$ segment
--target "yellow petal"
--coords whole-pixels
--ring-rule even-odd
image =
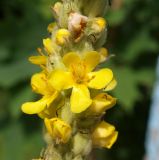
[[[118,132],[116,131],[114,131],[109,137],[105,138],[98,138],[94,140],[93,141],[94,146],[103,147],[109,149],[113,146],[112,145],[116,142],[118,136]]]
[[[117,85],[117,81],[113,78],[113,79],[104,89],[104,91],[109,91],[114,89]]]
[[[49,108],[50,104],[56,99],[59,93],[56,91],[55,90],[52,94],[44,96],[45,100],[46,98],[47,104],[47,108]]]
[[[112,125],[104,121],[102,121],[95,129],[92,135],[93,137],[98,138],[106,138],[112,134],[115,130],[115,127]]]
[[[47,118],[45,118],[44,121],[46,128],[50,135],[53,135],[51,123],[51,120]]]
[[[44,99],[40,99],[39,101],[33,102],[28,102],[23,104],[21,108],[24,113],[29,114],[37,114],[43,111],[47,106],[47,101]]]
[[[73,87],[72,93],[70,101],[71,101],[71,111],[74,113],[79,113],[85,110],[91,105],[92,101],[90,98],[90,94],[88,88],[84,85],[77,85]]]
[[[105,143],[103,147],[110,149],[115,142],[116,142],[118,136],[118,132],[116,130],[114,133],[107,138],[105,139]]]
[[[90,80],[88,84],[89,87],[95,89],[101,89],[108,85],[111,81],[113,78],[113,72],[109,69],[102,69],[96,72],[92,72],[88,74]]]
[[[48,118],[49,118],[49,119],[57,116],[56,110],[57,112],[58,108],[60,108],[63,104],[63,102],[59,102],[59,96],[56,101],[56,97],[58,96],[58,92],[55,92],[54,95],[51,96],[49,101],[48,102],[48,106],[50,107],[45,108],[43,111],[38,114],[39,117],[43,119]],[[60,104],[60,107],[59,106]]]
[[[64,62],[65,66],[69,68],[72,64],[77,64],[81,61],[79,55],[78,54],[74,52],[69,52],[71,53],[66,53],[68,54],[64,55],[63,60],[63,64]]]
[[[23,104],[21,108],[24,113],[29,114],[37,114],[41,112],[46,108],[50,106],[50,105],[57,96],[57,92],[56,92],[50,96],[45,96],[41,99],[35,102],[28,102]]]
[[[43,39],[43,44],[48,53],[49,54],[55,53],[54,52],[54,46],[53,48],[54,45],[50,38],[46,38],[48,39]]]
[[[45,127],[46,125],[47,130],[51,136],[55,139],[57,139],[61,141],[59,142],[66,143],[69,139],[71,135],[72,131],[72,130],[69,124],[65,123],[65,122],[58,118],[47,119],[47,117],[44,121],[45,123]]]
[[[49,88],[47,84],[47,78],[45,73],[43,72],[35,74],[34,74],[31,79],[31,85],[34,92],[44,95],[48,93],[49,92]]]
[[[94,51],[90,51],[90,52],[85,53],[84,58],[84,62],[87,67],[87,72],[89,72],[93,70],[99,63],[100,59],[100,56],[98,52]]]
[[[34,64],[39,65],[46,65],[47,61],[47,60],[46,56],[31,56],[30,58],[29,56],[29,61]]]
[[[101,93],[99,94],[94,98],[93,99],[92,105],[89,107],[89,111],[96,114],[100,114],[114,106],[116,103],[116,98],[114,98],[109,95],[105,93]]]
[[[59,91],[64,89],[68,89],[72,87],[73,83],[73,81],[72,76],[70,72],[68,72],[61,70],[54,70],[51,74],[49,78],[49,82],[52,86],[54,88]]]

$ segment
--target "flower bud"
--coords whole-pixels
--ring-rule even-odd
[[[52,8],[53,12],[55,16],[55,18],[59,17],[60,12],[62,7],[62,3],[58,2],[56,2]]]
[[[96,33],[100,33],[101,32],[105,29],[106,25],[106,22],[104,18],[100,17],[96,18],[93,19],[92,28]]]
[[[51,23],[50,23],[47,28],[47,31],[50,33],[52,33],[53,29],[55,28],[56,24],[55,22]]]
[[[75,155],[83,155],[81,156],[87,155],[91,152],[92,146],[92,142],[91,138],[87,135],[82,134],[78,133],[73,137],[73,147],[72,151],[74,154]]]
[[[104,62],[108,57],[108,50],[105,48],[100,48],[98,51],[100,55],[100,62]]]
[[[118,132],[114,130],[116,129],[115,128],[112,124],[111,126],[110,124],[103,121],[95,128],[95,129],[92,135],[92,138],[94,146],[103,147],[110,149],[115,142],[118,136]]]
[[[48,53],[49,54],[55,53],[54,52],[53,44],[50,38],[46,38],[48,39],[43,39],[43,44],[45,49]]]
[[[86,26],[88,19],[88,17],[87,17],[75,12],[76,13],[70,13],[68,20],[68,29],[73,35],[75,39],[78,39],[81,35],[83,33],[84,29]]]
[[[82,2],[80,2],[81,4],[82,12],[89,17],[92,17],[103,16],[104,12],[105,14],[106,9],[108,6],[108,0],[79,0]]]
[[[116,103],[116,98],[114,98],[111,96],[105,93],[101,93],[97,95],[93,100],[92,104],[89,108],[89,112],[96,114],[101,114],[105,111],[109,109],[115,105]]]
[[[69,31],[66,29],[60,29],[56,32],[55,39],[56,43],[61,46],[62,46],[68,43],[71,35]]]
[[[58,140],[58,141],[63,143],[67,143],[71,135],[72,131],[71,126],[66,123],[60,119],[59,118],[55,118],[49,119],[46,118],[44,121],[45,121],[45,125],[47,129],[47,130],[52,137],[54,139]]]

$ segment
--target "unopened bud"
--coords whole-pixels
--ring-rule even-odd
[[[66,29],[59,29],[56,33],[55,37],[56,41],[57,44],[61,46],[62,46],[68,43],[71,35],[69,31]]]
[[[105,29],[106,25],[106,22],[104,18],[100,17],[96,18],[94,18],[93,21],[92,28],[97,32],[101,32]]]
[[[100,48],[98,51],[100,55],[100,62],[104,62],[108,57],[108,50],[105,48]]]
[[[100,123],[95,129],[92,135],[92,138],[94,146],[100,147],[104,147],[110,149],[115,142],[118,136],[118,132],[114,130],[116,129],[115,128],[112,124],[111,126],[110,124],[103,121],[103,122]]]
[[[91,106],[90,106],[88,111],[90,112],[99,115],[97,114],[101,114],[112,107],[116,104],[116,98],[114,98],[111,96],[105,93],[100,93],[102,94],[99,94],[94,98]]]
[[[106,9],[108,6],[108,0],[80,0],[82,4],[82,10],[86,16],[87,15],[88,17],[92,17],[103,16],[104,12],[105,14]]]
[[[54,23],[50,23],[47,28],[47,30],[49,33],[53,33],[52,32],[56,25],[56,23],[52,22]]]
[[[89,154],[92,148],[92,142],[91,138],[87,135],[82,134],[78,133],[74,136],[73,141],[73,147],[72,152],[73,150],[74,155],[83,155],[81,156],[87,155]]]
[[[59,142],[66,143],[67,143],[71,135],[72,130],[71,129],[70,125],[61,120],[62,119],[57,118],[47,119],[46,117],[45,121],[45,125],[47,129],[47,130],[52,137],[53,138],[59,141]]]
[[[88,17],[87,17],[75,12],[76,13],[70,13],[68,20],[68,28],[69,30],[73,35],[76,39],[80,37],[84,30],[84,29],[86,26],[88,19]]]
[[[54,50],[52,40],[49,38],[45,39],[43,39],[43,44],[45,49],[48,53],[49,54],[50,54],[54,53]]]
[[[62,3],[58,2],[56,2],[54,6],[52,8],[54,15],[55,13],[56,18],[59,17],[60,12],[62,7]]]

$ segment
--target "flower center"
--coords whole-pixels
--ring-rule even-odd
[[[73,64],[71,67],[71,71],[73,76],[73,78],[76,83],[81,84],[87,82],[88,79],[86,69],[86,65],[82,62],[81,62],[77,64]]]

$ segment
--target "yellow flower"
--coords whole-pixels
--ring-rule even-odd
[[[115,127],[111,125],[110,124],[103,121],[95,128],[95,129],[92,135],[92,138],[94,146],[104,147],[110,149],[117,139],[118,135],[118,133],[119,132],[115,131]]]
[[[93,99],[92,105],[90,106],[88,111],[95,114],[101,114],[112,107],[116,104],[116,98],[114,98],[106,93],[101,93],[99,94],[94,98]]]
[[[100,56],[98,52],[94,51],[90,51],[90,52],[84,54],[82,58],[77,54],[73,52],[66,54],[63,58],[63,62],[66,66],[66,70],[54,70],[51,74],[49,80],[50,83],[55,89],[60,91],[66,89],[73,88],[72,93],[70,99],[71,107],[71,111],[75,113],[79,113],[85,110],[91,105],[92,101],[90,97],[90,93],[88,88],[99,89],[103,89],[111,82],[113,78],[113,74],[111,70],[106,68],[98,71],[92,72],[98,64],[100,61]]]
[[[65,143],[68,141],[71,135],[72,131],[70,125],[66,123],[60,119],[59,118],[55,118],[49,119],[45,118],[44,123],[45,121],[45,125],[47,129],[47,130],[52,137],[53,138],[60,141],[60,142]]]
[[[32,76],[31,83],[32,88],[34,92],[35,92],[42,95],[42,98],[39,100],[35,102],[28,102],[23,104],[22,107],[21,106],[23,112],[27,114],[38,114],[45,110],[46,109],[48,109],[50,105],[54,100],[57,96],[58,95],[57,91],[56,91],[52,88],[47,81],[47,78],[45,73],[43,72],[39,73],[38,73]]]

